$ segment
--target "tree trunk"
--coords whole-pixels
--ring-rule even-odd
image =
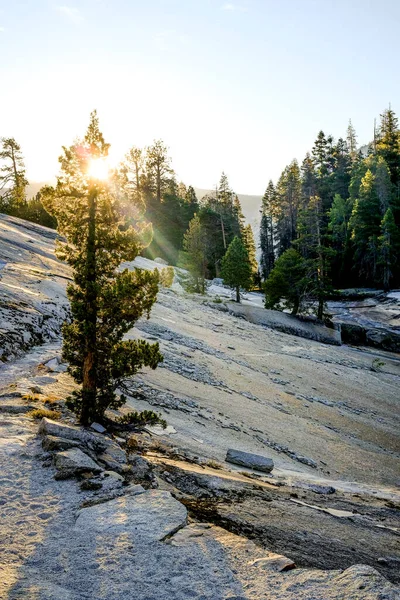
[[[156,173],[156,179],[157,195],[157,199],[158,203],[161,203],[161,174],[160,167],[161,166],[157,165]]]
[[[294,304],[291,315],[297,315],[299,308],[300,304],[300,300],[299,297],[296,297],[294,301]]]
[[[94,419],[96,410],[97,372],[97,346],[96,342],[97,308],[96,267],[96,205],[97,191],[95,187],[90,190],[88,200],[89,217],[86,256],[86,318],[85,325],[86,335],[85,356],[83,366],[82,399],[82,407],[80,420],[83,425],[87,425]]]
[[[224,225],[222,217],[222,215],[220,215],[221,222],[221,226],[223,241],[224,248],[226,251],[226,241],[225,234]]]
[[[236,302],[240,303],[240,288],[238,285],[236,288]]]
[[[323,318],[323,313],[324,301],[323,297],[319,297],[318,303],[317,318],[320,320],[324,319]]]

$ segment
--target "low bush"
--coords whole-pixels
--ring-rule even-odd
[[[58,420],[62,417],[60,412],[55,410],[41,409],[36,409],[27,413],[27,416],[29,416],[37,420],[44,418],[47,418],[53,420]]]
[[[140,428],[144,427],[147,425],[154,425],[159,424],[165,429],[167,425],[166,421],[158,414],[153,411],[146,410],[141,412],[135,411],[130,412],[124,415],[118,419],[118,423],[136,426]]]

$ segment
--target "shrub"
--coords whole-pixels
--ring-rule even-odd
[[[27,413],[27,416],[29,416],[33,418],[38,420],[39,419],[46,418],[54,420],[58,420],[62,417],[60,412],[55,410],[41,409],[36,409]]]
[[[22,396],[22,400],[24,400],[28,402],[37,402],[41,400],[41,399],[40,395],[31,393],[27,393],[29,394],[25,394]]]
[[[377,358],[372,361],[371,370],[375,372],[380,372],[382,368],[386,363],[383,361]]]
[[[50,395],[46,397],[45,397],[44,401],[43,401],[45,405],[50,405],[57,404],[61,399],[58,397],[54,395]]]
[[[167,266],[161,270],[159,278],[159,281],[162,286],[166,288],[170,288],[172,285],[174,280],[175,274],[174,268],[171,266]]]
[[[118,419],[118,422],[122,424],[132,425],[141,428],[147,425],[153,425],[160,424],[165,429],[167,425],[166,421],[158,414],[153,411],[146,410],[141,412],[135,411],[130,412],[124,415]]]

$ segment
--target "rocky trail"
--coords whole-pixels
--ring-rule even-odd
[[[7,361],[0,365],[0,587],[0,598],[87,600],[137,598],[141,600],[196,598],[206,600],[262,598],[281,600],[393,600],[399,596],[400,539],[399,446],[400,355],[382,350],[323,344],[246,321],[224,310],[211,298],[182,295],[178,290],[161,290],[150,320],[141,320],[128,336],[159,340],[164,361],[156,371],[144,370],[129,386],[128,403],[120,412],[153,408],[168,421],[168,429],[150,428],[141,435],[80,430],[63,402],[74,386],[60,358],[59,326],[66,313],[65,285],[69,275],[53,256],[54,238],[43,236],[39,226],[26,227],[6,219],[0,257],[3,261],[1,284],[0,331]],[[271,473],[225,461],[229,448],[273,459]],[[28,414],[37,407],[60,411],[61,421],[41,423]],[[29,267],[41,260],[41,276]]]

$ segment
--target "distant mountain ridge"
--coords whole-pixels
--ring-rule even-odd
[[[262,196],[241,194],[237,193],[238,196],[241,203],[243,213],[245,217],[247,223],[251,223],[252,227],[258,228],[260,221],[260,213]],[[195,191],[198,198],[200,200],[207,194],[214,191],[200,188],[195,188]]]
[[[247,222],[257,229],[260,221],[260,212],[262,196],[255,195],[237,194],[241,202],[243,213]],[[30,182],[26,189],[26,194],[28,199],[32,199],[44,185],[48,185],[48,182]],[[200,201],[207,193],[213,192],[210,190],[199,188],[195,188],[195,193]]]

